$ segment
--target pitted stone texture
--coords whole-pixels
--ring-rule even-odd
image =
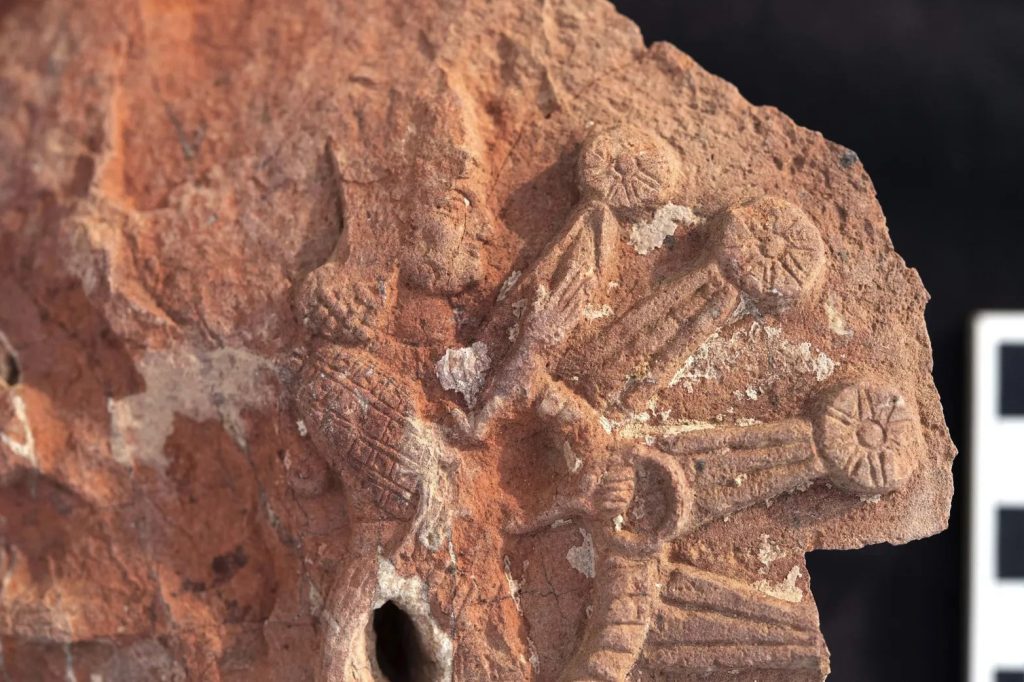
[[[6,4],[0,16],[0,409],[0,665],[9,679],[380,680],[388,663],[379,659],[373,612],[387,604],[404,612],[427,680],[820,680],[829,669],[803,556],[808,550],[914,540],[945,528],[950,504],[952,448],[932,381],[922,283],[894,251],[870,182],[855,156],[769,107],[755,107],[670,44],[645,46],[635,26],[603,1],[479,2],[330,1],[193,3],[47,0]]]

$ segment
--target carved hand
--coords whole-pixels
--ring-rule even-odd
[[[601,479],[595,494],[597,510],[610,519],[625,514],[633,499],[636,489],[634,467],[623,462],[617,462],[612,465]]]
[[[564,277],[555,286],[549,296],[543,286],[539,288],[539,295],[527,324],[525,332],[529,339],[548,349],[557,347],[564,343],[568,336],[583,318],[583,312],[595,278],[592,268],[573,261]]]

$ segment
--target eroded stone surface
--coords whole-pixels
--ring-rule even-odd
[[[809,550],[924,538],[947,524],[953,452],[932,380],[921,282],[894,252],[869,180],[854,156],[768,107],[754,107],[671,45],[644,46],[636,28],[604,2],[565,0],[543,3],[234,2],[193,4],[17,2],[0,11],[0,319],[0,666],[9,679],[373,680],[390,672],[387,650],[399,631],[425,680],[820,680],[829,670],[803,556]]]

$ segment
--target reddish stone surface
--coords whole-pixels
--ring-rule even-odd
[[[820,680],[829,669],[804,562],[805,551],[925,538],[947,525],[953,451],[933,384],[921,281],[894,251],[869,179],[855,155],[768,107],[756,107],[669,44],[644,45],[636,27],[604,2],[220,2],[14,2],[0,14],[0,506],[0,664],[8,679],[382,680],[404,656],[419,680]]]

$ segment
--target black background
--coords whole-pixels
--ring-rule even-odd
[[[647,41],[668,40],[690,54],[708,70],[733,82],[752,103],[776,105],[798,122],[856,151],[873,179],[897,250],[921,275],[933,298],[925,313],[934,346],[935,376],[953,439],[962,452],[953,469],[959,490],[954,501],[950,530],[936,537],[900,547],[883,545],[852,552],[815,552],[808,559],[824,632],[832,652],[832,682],[942,682],[962,679],[964,591],[963,561],[966,446],[966,331],[971,312],[981,308],[1024,307],[1024,249],[1018,234],[1024,226],[1024,1],[1002,0],[615,0],[618,9],[638,23]]]

